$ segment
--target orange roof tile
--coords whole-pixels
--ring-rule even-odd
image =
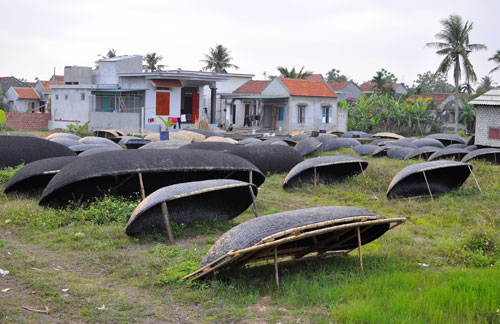
[[[40,81],[42,85],[43,86],[45,91],[50,92],[51,90],[51,85],[64,85],[64,82],[62,81]]]
[[[181,82],[179,80],[175,79],[153,79],[152,82],[155,86],[156,87],[178,87],[182,88],[183,86]]]
[[[299,96],[322,97],[328,97],[335,98],[337,97],[327,86],[324,82],[318,81],[310,81],[298,79],[278,78],[283,83],[293,96]]]
[[[36,91],[32,88],[21,88],[13,87],[14,91],[18,94],[20,100],[21,99],[32,99],[39,100],[40,98]]]
[[[320,74],[312,74],[308,76],[304,79],[306,80],[311,81],[323,81],[323,76]]]
[[[346,86],[349,82],[350,81],[347,81],[343,82],[328,82],[329,86],[335,91],[339,91]]]
[[[433,94],[417,94],[412,96],[413,99],[416,99],[420,97],[423,99],[425,99],[429,98],[433,100],[434,104],[438,105],[440,104],[450,96],[454,94],[452,93],[437,93]]]
[[[260,94],[264,88],[268,85],[270,81],[252,80],[250,80],[239,88],[234,91],[234,93],[241,94]]]

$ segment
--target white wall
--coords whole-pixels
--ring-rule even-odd
[[[39,100],[27,99],[18,99],[18,96],[13,87],[12,87],[10,88],[9,88],[6,94],[7,98],[7,102],[12,102],[12,104],[9,103],[9,107],[11,111],[16,112],[32,112],[32,103],[36,104],[35,105],[35,112],[37,112],[39,107]]]
[[[77,123],[82,124],[89,120],[89,113],[91,89],[77,88],[58,88],[52,87],[51,100],[51,119],[49,122],[49,129],[62,128],[66,128],[66,125]],[[81,100],[81,93],[85,94],[85,99]]]
[[[156,118],[156,124],[163,125],[162,121],[157,118],[156,111],[156,90],[151,86],[152,89],[146,90],[145,99],[145,125],[148,124],[148,118]],[[170,88],[170,116],[162,116],[163,118],[168,117],[181,117],[181,88]]]
[[[319,130],[324,129],[328,131],[334,131],[339,130],[337,114],[337,98],[307,97],[303,97],[291,96],[290,101],[289,112],[288,116],[290,122],[288,126],[290,131],[297,129],[300,130]],[[327,105],[331,106],[331,110],[330,123],[326,124],[322,124],[322,106]],[[306,104],[305,123],[301,124],[298,123],[298,105],[302,105]]]
[[[90,67],[76,66],[66,66],[64,69],[64,80],[66,83],[71,82],[75,82],[78,84],[88,85],[92,84],[92,68]]]
[[[262,92],[262,95],[268,95],[285,96],[289,96],[290,94],[286,87],[284,86],[278,78],[274,78],[264,89]]]
[[[140,113],[134,113],[102,112],[89,112],[89,118],[90,122],[89,127],[93,129],[117,129],[129,132],[140,131]]]
[[[142,72],[142,57],[138,56],[123,59],[109,60],[111,61],[103,60],[99,60],[99,67],[94,73],[94,84],[100,84],[115,85],[119,83],[119,78],[117,73],[138,73]]]

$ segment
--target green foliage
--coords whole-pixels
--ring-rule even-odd
[[[201,61],[207,65],[201,70],[206,71],[211,71],[217,73],[228,73],[227,70],[229,68],[239,69],[239,67],[231,63],[232,59],[233,59],[230,55],[230,51],[224,46],[220,44],[216,44],[215,48],[210,48],[210,53],[205,55],[205,59]]]
[[[6,121],[6,116],[4,111],[0,109],[0,128]]]
[[[166,66],[164,65],[158,65],[158,64],[162,59],[163,61],[163,57],[160,55],[157,56],[156,53],[148,53],[144,56],[143,60],[145,64],[144,63],[143,68],[146,72],[148,71],[152,72],[156,71],[160,71]]]
[[[484,92],[486,92],[494,88],[494,87],[496,83],[491,77],[487,75],[482,78],[479,87],[478,85],[478,90],[480,90]]]
[[[411,91],[417,94],[428,93],[450,93],[454,91],[454,87],[448,83],[445,75],[441,73],[432,73],[431,71],[427,71],[427,72],[417,75],[417,79],[414,81]]]
[[[172,127],[174,124],[171,119],[165,120],[163,117],[159,116],[158,116],[159,118],[164,124],[166,128],[167,131],[171,125]]]
[[[467,126],[466,127],[466,128],[469,133],[474,133],[475,129],[476,116],[475,107],[467,102],[464,101],[464,104],[462,112],[459,117],[459,122]]]
[[[348,81],[348,77],[346,75],[340,74],[340,70],[333,68],[331,70],[327,72],[326,77],[327,75],[327,81],[330,82],[343,82]]]
[[[280,77],[284,78],[301,79],[305,79],[313,73],[309,71],[304,71],[304,67],[303,67],[298,71],[296,71],[295,66],[290,70],[289,71],[287,67],[278,66],[277,69],[280,73]]]
[[[90,122],[90,120],[81,125],[76,120],[75,124],[68,124],[67,127],[67,131],[70,133],[80,136],[88,136],[93,135],[93,132],[88,130],[88,126]]]
[[[487,60],[494,62],[497,66],[492,69],[489,73],[492,73],[497,71],[500,70],[500,50],[496,50],[498,51],[491,57]]]
[[[24,164],[22,164],[16,167],[9,167],[1,169],[0,170],[0,183],[7,183],[14,174],[24,166]]]
[[[430,108],[428,99],[419,98],[415,99],[409,98],[403,102],[396,98],[392,98],[387,93],[383,95],[374,94],[370,96],[363,96],[358,100],[348,103],[340,101],[339,106],[348,111],[348,129],[368,132],[381,131],[391,131],[411,135],[423,135],[430,127],[436,119],[436,115]]]

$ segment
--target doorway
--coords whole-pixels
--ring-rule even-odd
[[[195,123],[199,118],[199,97],[198,88],[194,87],[184,87],[181,91],[182,102],[181,105],[181,115],[186,115],[186,123]]]
[[[272,124],[272,111],[273,107],[269,105],[265,105],[264,108],[264,127],[267,128],[271,128]]]

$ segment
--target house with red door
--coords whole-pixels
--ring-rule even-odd
[[[254,75],[244,74],[217,74],[209,72],[186,71],[181,69],[166,71],[144,72],[142,68],[142,56],[132,56],[126,55],[99,60],[98,68],[75,66],[65,66],[64,84],[51,86],[52,92],[52,114],[49,129],[64,128],[69,124],[82,123],[90,120],[90,128],[114,128],[130,131],[136,131],[143,127],[154,131],[159,130],[161,123],[158,117],[178,117],[186,124],[192,124],[201,118],[211,123],[216,123],[222,114],[218,92],[232,91],[251,79]]]

